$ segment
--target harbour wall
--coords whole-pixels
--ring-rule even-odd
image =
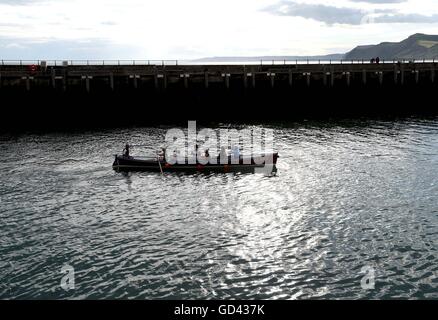
[[[160,123],[172,123],[189,119],[208,120],[270,120],[283,121],[306,118],[377,116],[409,116],[415,114],[437,115],[438,64],[433,62],[371,64],[367,63],[343,63],[325,64],[237,65],[79,65],[53,66],[31,65],[0,65],[0,106],[2,113],[0,120],[0,130],[31,128],[51,128],[141,125]]]
[[[52,90],[93,92],[100,91],[122,91],[132,89],[155,91],[186,89],[194,89],[198,90],[214,88],[239,89],[288,87],[292,89],[306,87],[367,86],[386,86],[420,84],[433,84],[437,82],[438,62],[392,63],[371,64],[367,63],[348,63],[344,62],[327,64],[241,65],[127,65],[123,66],[115,65],[73,65],[57,66],[35,65],[0,65],[0,90],[9,90],[28,91],[52,89]]]

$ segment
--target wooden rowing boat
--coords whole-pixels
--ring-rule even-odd
[[[263,169],[274,170],[279,157],[278,153],[274,153],[270,154],[264,154],[256,156],[242,156],[238,159],[234,159],[229,156],[226,164],[221,164],[218,156],[215,164],[213,160],[206,164],[202,164],[198,162],[191,164],[186,160],[185,163],[181,163],[171,164],[164,159],[154,158],[144,159],[121,155],[116,155],[113,165],[113,169],[120,171],[150,171],[191,172],[206,172],[210,171],[221,172],[255,172],[257,168],[261,170]]]

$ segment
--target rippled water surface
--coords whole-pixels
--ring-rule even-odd
[[[395,121],[306,122],[274,126],[276,147],[281,155],[276,176],[269,177],[258,174],[203,174],[187,175],[147,173],[117,173],[111,169],[113,154],[118,153],[126,141],[151,148],[162,144],[166,128],[139,128],[69,133],[0,135],[0,149],[2,153],[0,187],[0,298],[133,298],[142,299],[209,298],[274,299],[340,298],[438,298],[438,119],[404,119]],[[75,272],[75,290],[65,291],[60,287],[62,276],[61,267],[71,265]],[[364,266],[375,270],[375,288],[367,291],[361,287]],[[136,148],[134,155],[146,150]]]

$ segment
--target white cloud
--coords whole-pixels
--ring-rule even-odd
[[[215,1],[193,0],[41,0],[0,1],[0,43],[14,43],[27,48],[2,47],[0,55],[27,55],[44,55],[44,46],[47,46],[47,55],[73,59],[77,58],[104,59],[176,59],[212,56],[298,55],[317,54],[346,51],[359,44],[375,43],[383,41],[398,41],[414,33],[438,33],[438,24],[420,18],[438,14],[438,3],[434,0],[411,0],[405,1],[375,0],[311,0],[294,2],[346,9],[343,14],[373,10],[394,10],[406,22],[394,28],[394,14],[381,23],[366,25],[339,25],[335,23],[331,25],[305,16],[275,15],[265,9],[280,2],[267,0],[219,0]],[[326,17],[322,10],[320,20],[333,19],[333,13]]]
[[[283,16],[300,17],[317,21],[323,22],[329,25],[336,24],[357,25],[364,24],[365,21],[370,22],[372,17],[373,23],[438,23],[438,14],[429,15],[423,14],[402,13],[397,7],[383,9],[378,7],[366,9],[351,7],[341,7],[333,5],[327,5],[319,3],[307,3],[284,0],[266,8],[267,11],[273,14]],[[391,0],[373,0],[373,3],[387,3]],[[390,3],[398,3],[406,1],[394,0]]]

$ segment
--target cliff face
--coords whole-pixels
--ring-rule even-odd
[[[346,54],[346,59],[370,59],[374,57],[379,57],[382,59],[413,59],[411,58],[420,59],[429,59],[438,58],[438,35],[415,34],[400,42],[385,42],[377,45],[359,46]]]

